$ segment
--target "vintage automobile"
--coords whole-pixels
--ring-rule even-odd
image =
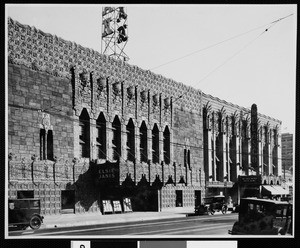
[[[8,211],[8,222],[9,226],[16,226],[23,229],[27,228],[29,226],[33,229],[39,229],[43,221],[44,217],[40,215],[40,200],[38,199],[26,198],[28,199],[9,199],[8,202],[9,206]]]
[[[213,215],[216,211],[220,211],[224,214],[227,212],[228,208],[228,207],[225,201],[225,196],[223,195],[215,195],[217,196],[213,196],[204,198],[204,204],[195,207],[195,214],[199,215],[200,214],[205,214],[205,213]]]
[[[232,230],[228,230],[228,234],[239,235],[285,235],[292,234],[292,204],[288,202],[282,201],[278,201],[266,199],[254,198],[242,198],[240,201],[238,221],[234,223]]]

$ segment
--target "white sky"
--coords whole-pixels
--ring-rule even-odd
[[[297,5],[252,5],[215,5],[200,4],[196,5],[125,5],[128,16],[128,41],[125,51],[130,58],[129,63],[183,83],[231,103],[250,108],[253,103],[257,104],[258,112],[282,121],[282,132],[295,133],[295,103],[296,69]],[[108,7],[113,5],[14,5],[8,4],[6,8],[6,15],[23,24],[34,26],[38,29],[95,50],[101,53],[101,17],[102,7]],[[294,14],[278,22],[265,32],[270,23],[290,14]],[[160,67],[159,66],[192,53],[192,55]],[[237,36],[239,37],[222,43],[216,46],[211,46]]]

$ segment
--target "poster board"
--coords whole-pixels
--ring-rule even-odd
[[[123,200],[124,212],[132,212],[132,210],[131,199],[129,198],[124,198]]]
[[[113,208],[115,213],[122,212],[122,209],[121,204],[119,200],[114,200],[113,203]]]
[[[103,214],[107,213],[111,213],[113,212],[113,208],[112,204],[110,200],[102,200],[103,210]]]

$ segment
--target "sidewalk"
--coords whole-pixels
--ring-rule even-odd
[[[160,219],[184,218],[188,215],[194,213],[194,207],[178,207],[180,208],[165,209],[161,212],[133,212],[110,214],[102,215],[99,211],[99,213],[69,214],[53,215],[48,215],[44,216],[43,224],[42,224],[41,228],[54,228],[65,227],[78,226],[99,224],[122,223],[126,222],[143,221]]]

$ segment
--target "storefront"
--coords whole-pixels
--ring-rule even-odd
[[[261,190],[261,196],[264,198],[276,199],[280,200],[283,197],[287,197],[285,196],[289,195],[289,189],[284,189],[282,186],[278,185],[262,185]]]
[[[260,197],[260,187],[262,183],[262,179],[261,175],[252,175],[248,176],[239,176],[238,179],[238,205],[239,203],[241,198],[250,197]]]

